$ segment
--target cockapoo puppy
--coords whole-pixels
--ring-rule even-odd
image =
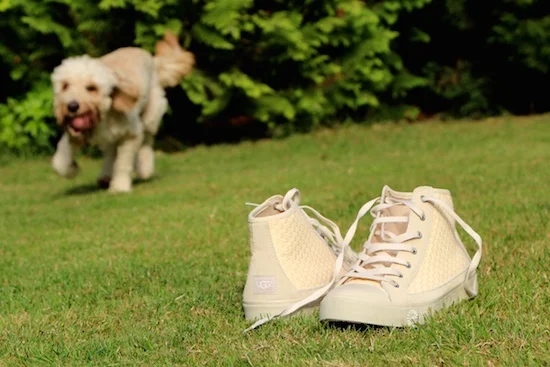
[[[52,73],[52,82],[55,96],[54,101],[54,111],[58,124],[64,128],[64,133],[58,144],[52,163],[54,169],[59,175],[70,178],[78,174],[78,166],[74,159],[75,152],[84,144],[92,144],[98,146],[104,154],[103,166],[97,182],[101,187],[108,187],[111,192],[131,192],[134,167],[139,178],[144,179],[150,178],[154,171],[153,141],[168,105],[164,89],[178,84],[182,78],[191,72],[195,61],[193,54],[182,49],[175,35],[168,33],[156,46],[155,56],[142,49],[130,47],[119,49],[100,58],[92,58],[87,55],[65,59]]]

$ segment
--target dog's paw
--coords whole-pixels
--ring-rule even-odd
[[[136,167],[137,175],[140,179],[145,180],[150,179],[154,172],[154,152],[152,148],[147,146],[143,146],[140,150],[137,157],[137,165]]]
[[[75,162],[77,161],[73,161],[70,165],[66,173],[65,177],[70,179],[75,177],[79,174],[80,170],[79,165]]]
[[[115,177],[110,181],[109,188],[109,192],[114,193],[127,193],[131,192],[132,186],[132,181],[130,177],[126,177],[118,176],[120,177]]]
[[[111,177],[106,176],[102,176],[97,179],[97,183],[100,188],[104,189],[108,189],[110,185],[111,179]]]
[[[55,172],[59,175],[63,177],[71,179],[78,175],[80,170],[78,165],[74,160],[68,163],[56,156],[55,155],[52,161],[52,166]]]

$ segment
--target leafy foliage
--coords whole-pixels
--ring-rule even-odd
[[[429,88],[419,93],[413,93],[410,102],[429,112],[449,112],[454,116],[490,115],[507,111],[518,114],[549,111],[550,107],[547,97],[538,91],[550,83],[550,3],[543,0],[447,0],[431,3],[412,13],[402,15],[396,28],[402,34],[395,49],[405,61],[405,65],[413,72],[430,80]],[[414,35],[405,36],[411,28],[421,32],[422,37],[414,39]]]
[[[52,100],[48,84],[40,84],[30,92],[21,100],[16,100],[10,97],[5,104],[0,104],[0,145],[9,150],[15,152],[24,152],[28,153],[50,151],[51,149],[50,139],[53,135],[53,131],[45,121],[50,120]]]
[[[380,107],[379,93],[392,89],[396,92],[391,97],[400,98],[408,90],[423,84],[423,80],[408,74],[400,59],[391,49],[391,42],[399,35],[389,27],[397,18],[400,11],[422,6],[428,0],[407,0],[367,3],[357,0],[307,1],[303,2],[235,0],[194,1],[176,0],[102,0],[98,3],[90,0],[0,0],[0,7],[0,71],[9,71],[9,77],[4,76],[10,95],[25,99],[25,94],[37,86],[64,57],[84,53],[100,55],[118,47],[132,44],[152,50],[157,39],[168,29],[177,31],[183,44],[197,54],[198,67],[191,77],[183,81],[181,90],[173,95],[184,103],[196,106],[197,115],[184,118],[206,122],[241,120],[263,122],[274,132],[278,126],[287,125],[282,131],[305,130],[331,119],[364,116],[366,111]],[[10,124],[25,124],[21,114],[11,113]],[[177,109],[166,121],[168,125],[181,118]],[[51,98],[42,91],[32,96],[41,99],[43,104]],[[40,115],[46,123],[51,120],[46,108]],[[51,122],[42,129],[51,133]],[[0,95],[0,101],[5,100],[9,95]]]
[[[181,43],[196,54],[198,63],[194,73],[168,94],[173,102],[171,114],[166,117],[163,132],[181,138],[189,136],[193,126],[221,126],[262,124],[274,135],[307,130],[322,123],[370,119],[416,119],[419,114],[446,111],[459,116],[492,114],[507,110],[519,113],[549,110],[550,105],[533,87],[549,84],[548,71],[550,61],[550,4],[541,0],[445,0],[329,0],[325,1],[241,0],[0,0],[0,82],[4,87],[0,92],[3,144],[18,147],[34,144],[34,135],[14,136],[30,121],[41,121],[44,137],[51,136],[55,130],[48,103],[52,99],[43,82],[64,57],[86,53],[97,57],[119,47],[135,45],[152,51],[157,40],[169,29],[179,34]],[[35,119],[13,109],[16,100],[23,104],[30,103],[31,96],[44,108]]]

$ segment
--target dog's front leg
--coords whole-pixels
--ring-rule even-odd
[[[101,148],[102,150],[104,158],[102,168],[97,180],[98,185],[102,188],[108,188],[110,184],[111,179],[113,176],[113,168],[116,157],[117,152],[117,148],[115,144],[107,144]]]
[[[68,178],[73,178],[78,174],[79,170],[78,165],[74,159],[75,150],[79,149],[77,145],[71,143],[69,135],[66,131],[58,143],[57,148],[52,160],[52,166],[55,171],[61,176]]]
[[[121,141],[116,150],[116,157],[113,168],[113,177],[110,183],[109,190],[114,193],[125,192],[130,192],[132,184],[132,175],[135,159],[142,142],[142,134],[137,135],[139,136],[129,137]]]

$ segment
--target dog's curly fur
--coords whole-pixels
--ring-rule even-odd
[[[154,170],[153,141],[168,105],[164,89],[177,85],[182,78],[191,72],[195,62],[193,54],[182,49],[179,44],[175,35],[167,33],[163,40],[158,42],[154,56],[142,49],[129,47],[119,49],[100,58],[93,58],[86,55],[66,59],[53,72],[51,77],[54,91],[54,110],[57,121],[65,130],[52,161],[53,169],[63,177],[74,177],[78,172],[78,166],[74,159],[74,154],[78,148],[85,144],[98,145],[104,154],[104,163],[97,182],[102,186],[107,187],[113,192],[130,192],[132,184],[132,173],[135,166],[138,177],[145,179],[150,178]]]

